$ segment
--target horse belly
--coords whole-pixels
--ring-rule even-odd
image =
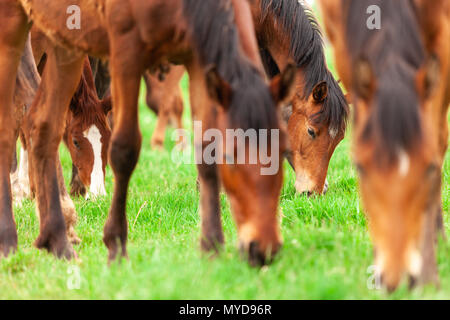
[[[109,46],[108,35],[103,22],[103,0],[18,0],[24,8],[26,13],[38,28],[48,37],[57,44],[76,49],[88,54],[100,57],[106,57],[109,52]]]

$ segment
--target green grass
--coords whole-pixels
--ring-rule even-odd
[[[34,203],[27,201],[22,208],[15,209],[19,238],[18,253],[0,261],[0,299],[9,299],[237,299],[367,299],[450,298],[450,266],[449,262],[450,244],[441,241],[438,254],[441,290],[429,287],[408,292],[405,285],[389,297],[383,290],[369,290],[366,283],[369,276],[367,269],[372,263],[372,249],[364,216],[359,207],[355,171],[350,160],[349,132],[346,139],[338,146],[330,164],[329,176],[330,188],[325,197],[309,198],[295,194],[293,172],[286,164],[281,206],[285,216],[282,225],[284,249],[271,266],[260,269],[252,268],[240,258],[237,248],[236,231],[226,198],[222,196],[223,223],[226,240],[226,245],[222,254],[213,260],[200,254],[199,235],[198,192],[196,186],[196,169],[194,165],[181,165],[177,167],[172,163],[169,151],[174,143],[168,142],[164,152],[150,150],[149,143],[155,124],[155,116],[148,111],[140,97],[140,123],[144,138],[140,159],[130,185],[127,208],[129,225],[129,260],[107,267],[107,251],[102,242],[102,232],[111,199],[113,176],[108,167],[106,180],[108,193],[106,198],[95,201],[75,200],[79,218],[76,230],[83,241],[76,249],[81,261],[75,262],[60,261],[32,246],[38,234],[38,221],[35,214]],[[446,230],[449,234],[448,200],[450,173],[450,161],[446,161],[444,176],[444,202]],[[68,288],[74,266],[78,268],[81,280],[79,289],[72,290]],[[69,155],[65,148],[61,147],[65,178],[69,181],[71,164]],[[189,112],[186,112],[184,122],[190,128]],[[186,77],[183,81],[184,93],[188,84]]]

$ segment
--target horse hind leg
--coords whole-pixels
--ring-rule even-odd
[[[60,197],[62,212],[64,217],[66,228],[67,237],[70,243],[75,244],[75,245],[81,243],[81,239],[77,235],[74,229],[77,221],[77,213],[74,204],[67,191],[64,180],[61,162],[59,156],[58,152],[57,163],[57,175],[59,187]]]
[[[29,176],[28,155],[28,151],[23,147],[21,147],[20,152],[20,156],[18,168],[14,182],[12,179],[12,189],[14,201],[15,205],[21,206],[24,200],[31,198],[31,193]]]
[[[162,150],[164,147],[164,141],[166,128],[169,120],[169,110],[167,110],[167,105],[164,103],[161,107],[159,111],[158,116],[156,127],[152,136],[151,143],[152,148]]]
[[[182,118],[183,114],[184,108],[183,102],[181,94],[181,90],[178,88],[178,92],[174,99],[173,107],[171,116],[171,120],[175,129],[182,130],[183,130]],[[187,146],[188,141],[185,141],[185,137],[183,135],[179,135],[179,137],[177,141],[176,140],[176,145],[178,150],[183,151]]]

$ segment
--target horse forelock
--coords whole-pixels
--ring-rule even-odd
[[[90,76],[92,77],[92,72],[89,65],[87,68],[85,63],[85,67],[78,87],[70,103],[70,110],[74,118],[80,119],[82,129],[83,131],[94,124],[101,128],[107,128],[107,120],[102,107],[101,102],[98,98],[94,83]],[[88,66],[89,62],[87,62]]]

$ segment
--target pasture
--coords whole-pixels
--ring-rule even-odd
[[[272,265],[260,269],[250,267],[245,260],[239,258],[236,230],[226,197],[222,195],[223,222],[226,242],[222,255],[212,260],[199,251],[200,221],[198,207],[199,194],[196,183],[197,172],[194,165],[176,165],[172,162],[170,151],[175,144],[167,141],[164,152],[150,149],[150,140],[157,119],[144,104],[144,89],[140,92],[140,123],[143,136],[143,145],[137,168],[131,180],[127,208],[129,223],[128,260],[107,266],[107,250],[102,241],[103,229],[112,195],[113,178],[111,169],[107,168],[106,185],[108,196],[97,200],[74,199],[80,220],[75,228],[83,243],[75,247],[80,260],[75,262],[60,261],[45,252],[37,250],[33,245],[39,231],[38,219],[35,214],[34,202],[26,201],[22,208],[15,208],[15,217],[18,229],[19,245],[18,252],[0,261],[0,299],[388,299],[446,299],[450,298],[450,243],[440,240],[438,251],[438,262],[441,285],[439,290],[432,287],[418,288],[409,293],[405,283],[391,296],[384,291],[367,289],[371,275],[369,267],[373,262],[372,248],[365,219],[358,198],[356,172],[351,162],[350,153],[351,126],[342,144],[341,142],[331,160],[328,178],[331,187],[325,196],[312,199],[295,193],[293,170],[285,163],[285,177],[281,200],[283,214],[282,231],[284,242],[282,250]],[[444,170],[443,192],[446,232],[450,234],[449,202],[450,154],[448,152]],[[70,156],[65,146],[60,147],[66,183],[70,180],[71,166]],[[182,82],[185,104],[188,108],[188,80],[186,75]],[[185,108],[184,124],[187,129],[191,127],[189,110]]]

